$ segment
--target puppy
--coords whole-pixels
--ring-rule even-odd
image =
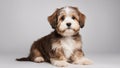
[[[79,33],[80,28],[83,28],[85,23],[85,15],[80,12],[76,7],[68,6],[69,7],[64,7],[57,9],[56,10],[52,15],[48,17],[48,20],[50,24],[54,30],[52,33],[34,42],[32,45],[29,56],[28,57],[24,57],[16,60],[19,61],[31,61],[39,63],[42,62],[49,62],[54,65],[57,66],[63,67],[68,65],[69,63],[78,64],[82,64],[84,65],[93,63],[88,59],[84,57],[84,54],[82,50],[82,44],[81,37]]]

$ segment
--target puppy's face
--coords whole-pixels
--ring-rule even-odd
[[[81,28],[83,28],[85,20],[85,16],[75,7],[62,7],[64,8],[57,9],[52,15],[48,17],[48,21],[49,21],[53,29],[54,28],[60,35],[65,36],[70,36],[74,35],[79,32],[81,26]]]

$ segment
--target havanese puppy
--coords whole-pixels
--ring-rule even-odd
[[[41,38],[41,39],[38,40],[33,43],[31,48],[30,53],[28,57],[24,57],[19,59],[15,59],[18,61],[31,61],[39,63],[42,62],[49,62],[54,65],[57,66],[62,67],[66,66],[70,63],[77,64],[82,64],[84,65],[93,63],[88,59],[84,57],[84,54],[82,50],[82,44],[81,37],[79,33],[80,28],[83,28],[85,23],[85,15],[78,10],[78,8],[70,6],[66,6],[68,7],[64,7],[57,9],[56,10],[52,15],[48,17],[48,20],[50,24],[54,30],[53,32],[46,36]]]

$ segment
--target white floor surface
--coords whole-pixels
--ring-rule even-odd
[[[120,68],[120,55],[114,54],[98,54],[100,55],[96,54],[91,54],[93,55],[87,55],[87,57],[94,61],[94,64],[90,65],[77,65],[71,64],[67,67],[62,67],[65,68]],[[44,63],[40,63],[26,62],[21,62],[15,61],[16,58],[21,57],[22,57],[22,56],[14,54],[13,56],[13,54],[9,55],[10,54],[6,55],[2,55],[1,53],[0,58],[0,68],[59,68],[61,67],[57,67],[45,62]]]

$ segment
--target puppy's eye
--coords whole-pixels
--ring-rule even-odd
[[[62,22],[65,18],[63,15],[61,18]]]
[[[72,16],[73,21],[75,18],[76,20],[75,16]]]

